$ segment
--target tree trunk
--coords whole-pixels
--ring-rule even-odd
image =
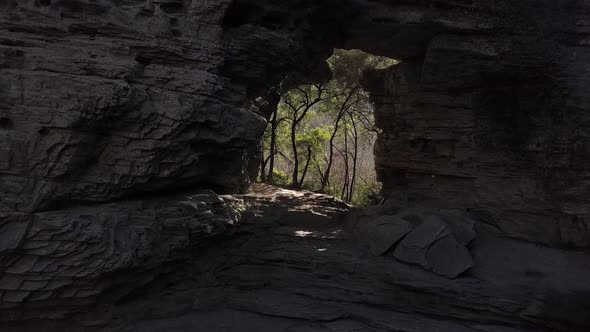
[[[308,145],[307,150],[307,158],[302,174],[299,184],[300,188],[301,186],[302,188],[304,180],[308,170],[312,155],[312,147]]]
[[[270,155],[265,157],[262,163],[261,170],[261,181],[264,183],[268,183],[267,181],[268,179],[266,169],[270,159]]]
[[[351,202],[353,198],[356,175],[357,171],[358,151],[358,134],[357,125],[354,118],[352,114],[349,114],[353,128],[354,149],[353,156],[353,162],[351,178],[349,189],[348,197],[348,201]]]
[[[305,102],[298,107],[294,106],[292,102],[287,99],[284,101],[293,112],[291,126],[291,142],[294,160],[293,163],[292,186],[296,188],[300,187],[298,179],[299,175],[299,163],[296,142],[296,131],[299,124],[305,117],[309,111],[311,109],[318,103],[323,100],[322,95],[324,87],[321,85],[313,85],[317,90],[317,96],[313,100],[309,93],[300,88],[296,88],[305,96]]]
[[[291,142],[293,153],[293,159],[294,157],[293,165],[292,182],[292,186],[296,188],[299,187],[298,178],[299,167],[299,163],[296,142],[296,131],[297,123],[296,119],[293,119],[291,129]]]
[[[349,161],[348,156],[349,158],[348,145],[348,129],[346,123],[346,118],[344,118],[344,151],[343,156],[345,169],[343,185],[341,193],[341,198],[342,200],[346,200],[347,187],[348,187],[349,181]]]
[[[358,88],[352,88],[349,92],[345,100],[341,106],[336,118],[334,126],[334,130],[330,138],[330,146],[328,160],[326,169],[322,177],[321,182],[321,187],[320,191],[324,192],[326,187],[329,183],[329,179],[333,163],[334,147],[334,140],[338,131],[340,122],[342,119],[348,106],[348,104],[353,96],[358,92]]]
[[[325,172],[324,173],[321,180],[321,187],[320,191],[324,193],[325,189],[329,182],[329,178],[333,162],[334,148],[334,141],[338,128],[339,119],[335,124],[333,133],[332,134],[330,138],[329,145],[329,153],[328,160]]]
[[[266,163],[267,159],[265,159],[264,154],[264,144],[262,141],[261,145],[260,162],[260,178],[262,183],[266,183],[266,172],[265,174]]]
[[[278,125],[277,123],[278,109],[279,108],[275,108],[270,122],[271,126],[271,134],[270,151],[270,155],[268,175],[268,183],[273,184],[274,167],[276,151],[276,133]]]

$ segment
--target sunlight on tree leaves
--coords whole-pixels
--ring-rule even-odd
[[[328,63],[333,73],[333,78],[329,83],[303,85],[297,86],[282,94],[279,106],[270,118],[268,127],[263,139],[263,154],[260,179],[264,182],[291,186],[331,194],[356,204],[369,205],[379,200],[380,184],[377,180],[374,168],[373,149],[377,134],[374,124],[373,109],[368,93],[364,91],[361,84],[364,72],[369,69],[380,70],[398,64],[397,60],[376,56],[357,50],[335,50]]]

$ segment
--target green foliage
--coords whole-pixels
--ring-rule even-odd
[[[273,169],[273,175],[274,183],[280,185],[286,185],[289,183],[289,179],[288,175],[284,172],[276,169]]]
[[[376,181],[372,183],[368,183],[359,185],[356,194],[353,198],[351,203],[358,206],[370,206],[379,204],[383,198],[380,193],[381,187]]]
[[[322,152],[324,148],[324,144],[330,139],[331,126],[327,125],[324,125],[320,127],[312,128],[308,125],[304,126],[300,127],[300,130],[296,134],[296,142],[298,147],[306,149],[310,146],[315,155],[316,154]]]
[[[272,182],[281,185],[291,184],[297,186],[301,185],[308,190],[321,190],[328,194],[346,199],[355,204],[362,205],[371,205],[379,202],[380,185],[376,180],[372,151],[377,132],[373,124],[373,111],[368,95],[362,88],[360,82],[365,71],[369,69],[382,69],[398,63],[396,60],[375,56],[356,50],[336,50],[328,62],[333,72],[333,80],[326,84],[315,84],[298,86],[283,94],[276,113],[274,169],[272,171]],[[271,139],[271,125],[263,137],[264,154],[269,159]]]

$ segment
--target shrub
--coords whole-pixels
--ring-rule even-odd
[[[276,169],[273,169],[273,183],[279,185],[286,185],[289,183],[289,179],[288,175],[284,172]]]

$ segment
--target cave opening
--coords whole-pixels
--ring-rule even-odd
[[[370,331],[590,331],[590,33],[590,1],[548,1],[234,0],[6,0],[0,2],[0,234],[0,331],[8,331]],[[273,183],[265,193],[250,185],[254,178]],[[375,56],[388,56],[383,66],[373,66]],[[268,122],[276,125],[263,136]]]
[[[286,82],[279,90],[279,101],[269,116],[266,130],[261,142],[260,168],[257,177],[258,182],[309,190],[337,197],[349,203],[362,206],[374,205],[382,201],[381,192],[381,184],[377,178],[373,150],[380,131],[375,124],[374,108],[369,93],[364,87],[367,72],[384,70],[399,63],[396,59],[372,54],[356,49],[334,49],[333,54],[326,61],[331,71],[331,78],[323,82]]]

